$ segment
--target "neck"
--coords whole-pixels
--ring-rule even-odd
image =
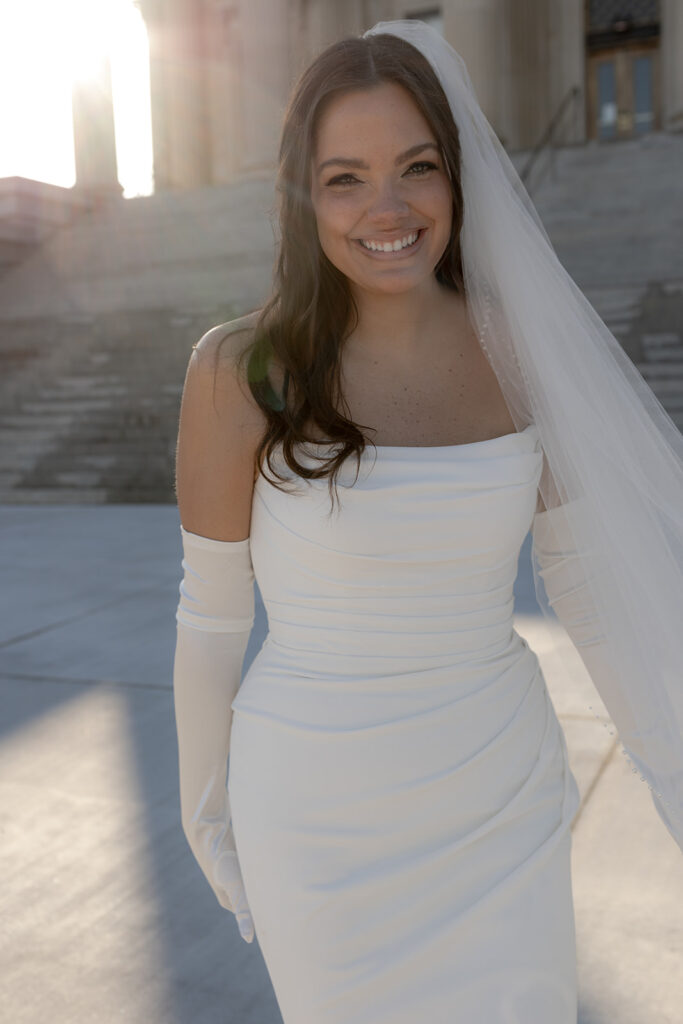
[[[448,314],[463,306],[462,296],[441,285],[432,277],[423,288],[395,294],[377,293],[353,289],[359,315],[358,323],[345,342],[347,351],[381,358],[390,353],[395,358],[408,358],[422,349],[428,340],[435,337],[434,327]]]

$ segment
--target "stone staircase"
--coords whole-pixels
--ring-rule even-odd
[[[683,279],[676,281],[650,282],[647,286],[610,289],[584,289],[585,294],[620,343],[679,430],[683,431]]]
[[[83,213],[74,223],[60,230],[22,264],[0,279],[0,319],[98,317],[101,313],[146,310],[173,310],[184,315],[203,311],[227,303],[251,308],[259,302],[268,286],[275,249],[273,219],[274,193],[272,180],[264,179],[227,186],[206,187],[186,192],[167,192],[112,202],[102,208]]]
[[[13,357],[16,372],[7,374],[0,385],[0,502],[16,504],[55,503],[81,504],[135,502],[174,503],[174,460],[181,392],[192,344],[210,327],[237,315],[227,307],[199,314],[183,316],[166,310],[100,314],[96,319],[51,323],[41,318],[0,324],[0,358],[4,366]],[[52,337],[52,348],[26,355],[32,338],[40,334]]]
[[[680,430],[683,431],[683,330],[674,331],[663,329],[642,334],[643,361],[637,365],[642,375]],[[677,324],[683,324],[683,283],[679,291]]]
[[[683,277],[683,248],[680,243],[683,226],[683,133],[654,132],[635,139],[605,143],[592,142],[553,150],[547,160],[548,172],[531,194],[545,227],[564,266],[582,290],[638,287],[650,282],[680,281]],[[524,162],[518,154],[512,161],[517,167]]]
[[[75,504],[135,502],[174,503],[174,465],[180,397],[192,344],[209,328],[259,306],[268,291],[274,251],[272,182],[260,182],[127,200],[58,232],[38,253],[0,281],[0,504],[64,503]],[[683,137],[661,135],[602,147],[573,147],[556,154],[556,174],[532,196],[562,262],[625,349],[678,427],[683,430],[683,219],[683,181],[679,182]]]
[[[54,236],[23,264],[0,279],[0,503],[59,503],[174,502],[174,465],[180,397],[191,347],[208,328],[257,307],[268,290],[275,248],[272,224],[273,181],[263,180],[184,193],[168,193],[122,201],[83,217]]]

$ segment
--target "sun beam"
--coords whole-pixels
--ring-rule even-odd
[[[112,37],[120,28],[120,20],[121,4],[115,0],[98,0],[95,4],[77,0],[71,0],[63,6],[68,10],[68,30],[65,34],[63,56],[65,64],[70,70],[70,79],[85,82],[91,78],[96,78],[103,58],[110,55]]]
[[[72,83],[95,81],[105,55],[110,58],[119,180],[124,188],[124,196],[149,194],[153,191],[148,44],[143,18],[131,0],[22,0],[0,0],[0,133],[0,176],[19,175],[69,187],[75,183],[71,96]]]

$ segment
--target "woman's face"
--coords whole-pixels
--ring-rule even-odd
[[[400,293],[429,282],[449,240],[452,220],[452,196],[449,179],[434,134],[409,93],[397,83],[387,82],[371,89],[351,91],[331,100],[320,120],[311,171],[311,194],[321,247],[332,264],[359,288],[374,293]]]

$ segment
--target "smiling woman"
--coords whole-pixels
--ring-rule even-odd
[[[180,410],[176,481],[184,553],[174,674],[183,826],[190,845],[221,905],[234,912],[245,940],[258,938],[285,1024],[576,1024],[578,1003],[570,828],[581,799],[564,738],[537,656],[514,629],[514,586],[523,542],[531,527],[536,591],[545,612],[539,579],[652,789],[659,815],[683,850],[683,646],[679,621],[683,598],[683,441],[608,330],[561,266],[518,176],[478,104],[462,59],[437,32],[415,21],[381,23],[360,38],[343,40],[319,54],[296,85],[285,119],[280,150],[281,242],[272,297],[261,312],[206,332],[191,355]],[[241,665],[254,610],[254,579],[267,609],[268,635],[240,684]]]
[[[339,42],[322,53],[297,83],[285,119],[280,150],[281,240],[274,295],[259,314],[211,331],[198,342],[188,368],[178,437],[177,484],[184,554],[174,677],[184,832],[221,905],[234,912],[247,942],[257,934],[285,1024],[414,1024],[415,1020],[576,1024],[575,952],[569,868],[570,822],[579,799],[564,740],[535,657],[512,627],[512,589],[520,548],[533,514],[543,455],[534,423],[518,432],[470,322],[459,240],[464,212],[460,167],[460,134],[436,75],[421,52],[393,34],[379,34]],[[269,635],[239,686],[241,662],[253,610],[252,570],[267,608]]]

